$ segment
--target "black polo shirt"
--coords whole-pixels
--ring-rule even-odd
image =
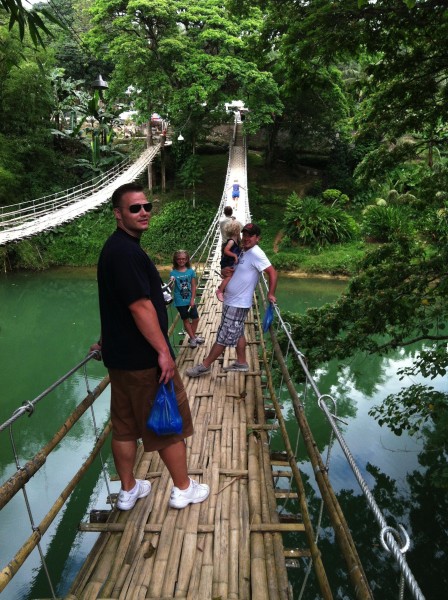
[[[138,330],[129,308],[132,303],[143,298],[150,298],[157,313],[160,327],[167,340],[171,353],[174,357],[167,335],[168,327],[168,318],[161,287],[162,280],[155,266],[146,253],[140,246],[140,240],[118,228],[105,243],[100,255],[97,272],[102,338],[102,355],[105,366],[112,369],[135,370],[151,368],[158,365],[158,357],[157,353]]]

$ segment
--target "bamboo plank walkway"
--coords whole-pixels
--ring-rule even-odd
[[[179,510],[167,507],[173,481],[157,453],[139,452],[135,469],[136,477],[151,480],[152,494],[138,502],[132,511],[124,512],[113,509],[106,524],[83,524],[82,530],[102,532],[71,588],[67,600],[87,600],[117,598],[124,600],[156,599],[161,600],[231,600],[288,600],[292,598],[284,556],[291,556],[283,547],[282,532],[304,532],[303,523],[279,523],[276,500],[285,495],[274,487],[267,432],[274,426],[266,423],[263,401],[261,363],[259,359],[259,331],[254,310],[250,311],[246,324],[247,349],[249,373],[223,372],[222,366],[235,360],[235,349],[228,349],[222,358],[214,363],[211,374],[192,380],[184,375],[186,369],[202,360],[215,340],[223,306],[214,295],[218,282],[220,247],[218,242],[202,291],[199,332],[207,340],[203,346],[192,349],[186,345],[186,338],[178,351],[177,363],[189,398],[195,432],[187,441],[188,474],[210,486],[210,496],[205,502]],[[233,204],[237,218],[243,222],[248,214],[247,208],[245,151],[240,123],[230,157],[227,179],[227,203]],[[244,186],[237,207],[228,187],[235,178]]]
[[[255,316],[251,310],[246,325],[248,360],[250,368],[248,373],[222,372],[222,365],[234,359],[234,349],[226,350],[223,360],[213,365],[211,374],[197,379],[184,378],[196,432],[187,441],[188,472],[199,481],[208,483],[211,489],[210,496],[205,502],[179,510],[168,508],[172,481],[157,453],[139,453],[135,470],[136,477],[149,479],[152,484],[151,495],[137,502],[133,510],[126,512],[113,510],[106,525],[85,525],[86,530],[103,531],[66,598],[85,600],[116,598],[134,600],[143,598],[204,600],[209,599],[245,599],[270,600],[291,598],[285,563],[281,531],[303,531],[302,523],[286,524],[279,523],[265,421],[262,393],[262,374],[259,362]],[[201,361],[214,341],[221,316],[222,305],[216,298],[214,291],[218,283],[214,270],[217,265],[217,258],[203,293],[200,308],[200,334],[206,338],[205,345],[192,350],[185,344],[179,349],[177,363],[182,376],[188,367]]]

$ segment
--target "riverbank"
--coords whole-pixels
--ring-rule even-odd
[[[336,244],[316,249],[288,244],[283,237],[283,218],[287,200],[292,193],[303,195],[319,180],[318,171],[310,172],[299,168],[293,169],[280,162],[271,169],[266,168],[259,152],[248,151],[248,183],[250,203],[253,220],[261,224],[262,234],[260,245],[267,254],[278,271],[288,273],[297,273],[299,277],[350,277],[356,270],[356,264],[366,251],[366,244],[360,240],[343,244]],[[206,175],[203,182],[197,184],[195,192],[195,209],[192,204],[191,192],[177,187],[172,180],[168,182],[166,193],[153,193],[154,209],[153,216],[148,233],[142,239],[142,245],[157,265],[169,265],[173,251],[181,247],[186,248],[192,253],[201,241],[215,215],[221,199],[227,164],[227,154],[200,155],[201,168]],[[109,206],[105,205],[66,225],[22,241],[0,247],[0,265],[4,272],[20,270],[40,271],[55,267],[90,267],[95,265],[105,239],[111,234],[115,227]]]
[[[292,278],[306,279],[313,278],[320,279],[333,280],[348,281],[351,277],[347,275],[335,275],[324,273],[310,273],[302,271],[280,271],[283,275]]]

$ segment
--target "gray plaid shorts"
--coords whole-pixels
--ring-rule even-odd
[[[244,324],[248,313],[250,309],[248,308],[241,308],[233,307],[223,304],[222,319],[217,334],[217,343],[227,347],[234,347],[237,345],[238,339],[244,335]]]

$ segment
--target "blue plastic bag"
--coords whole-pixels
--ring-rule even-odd
[[[274,317],[274,308],[273,303],[270,302],[267,308],[264,316],[262,326],[264,334],[268,331],[273,321]]]
[[[161,384],[158,388],[150,414],[147,421],[147,427],[153,431],[158,435],[163,435],[178,434],[182,433],[183,423],[179,410],[174,389],[173,379],[167,384]]]

